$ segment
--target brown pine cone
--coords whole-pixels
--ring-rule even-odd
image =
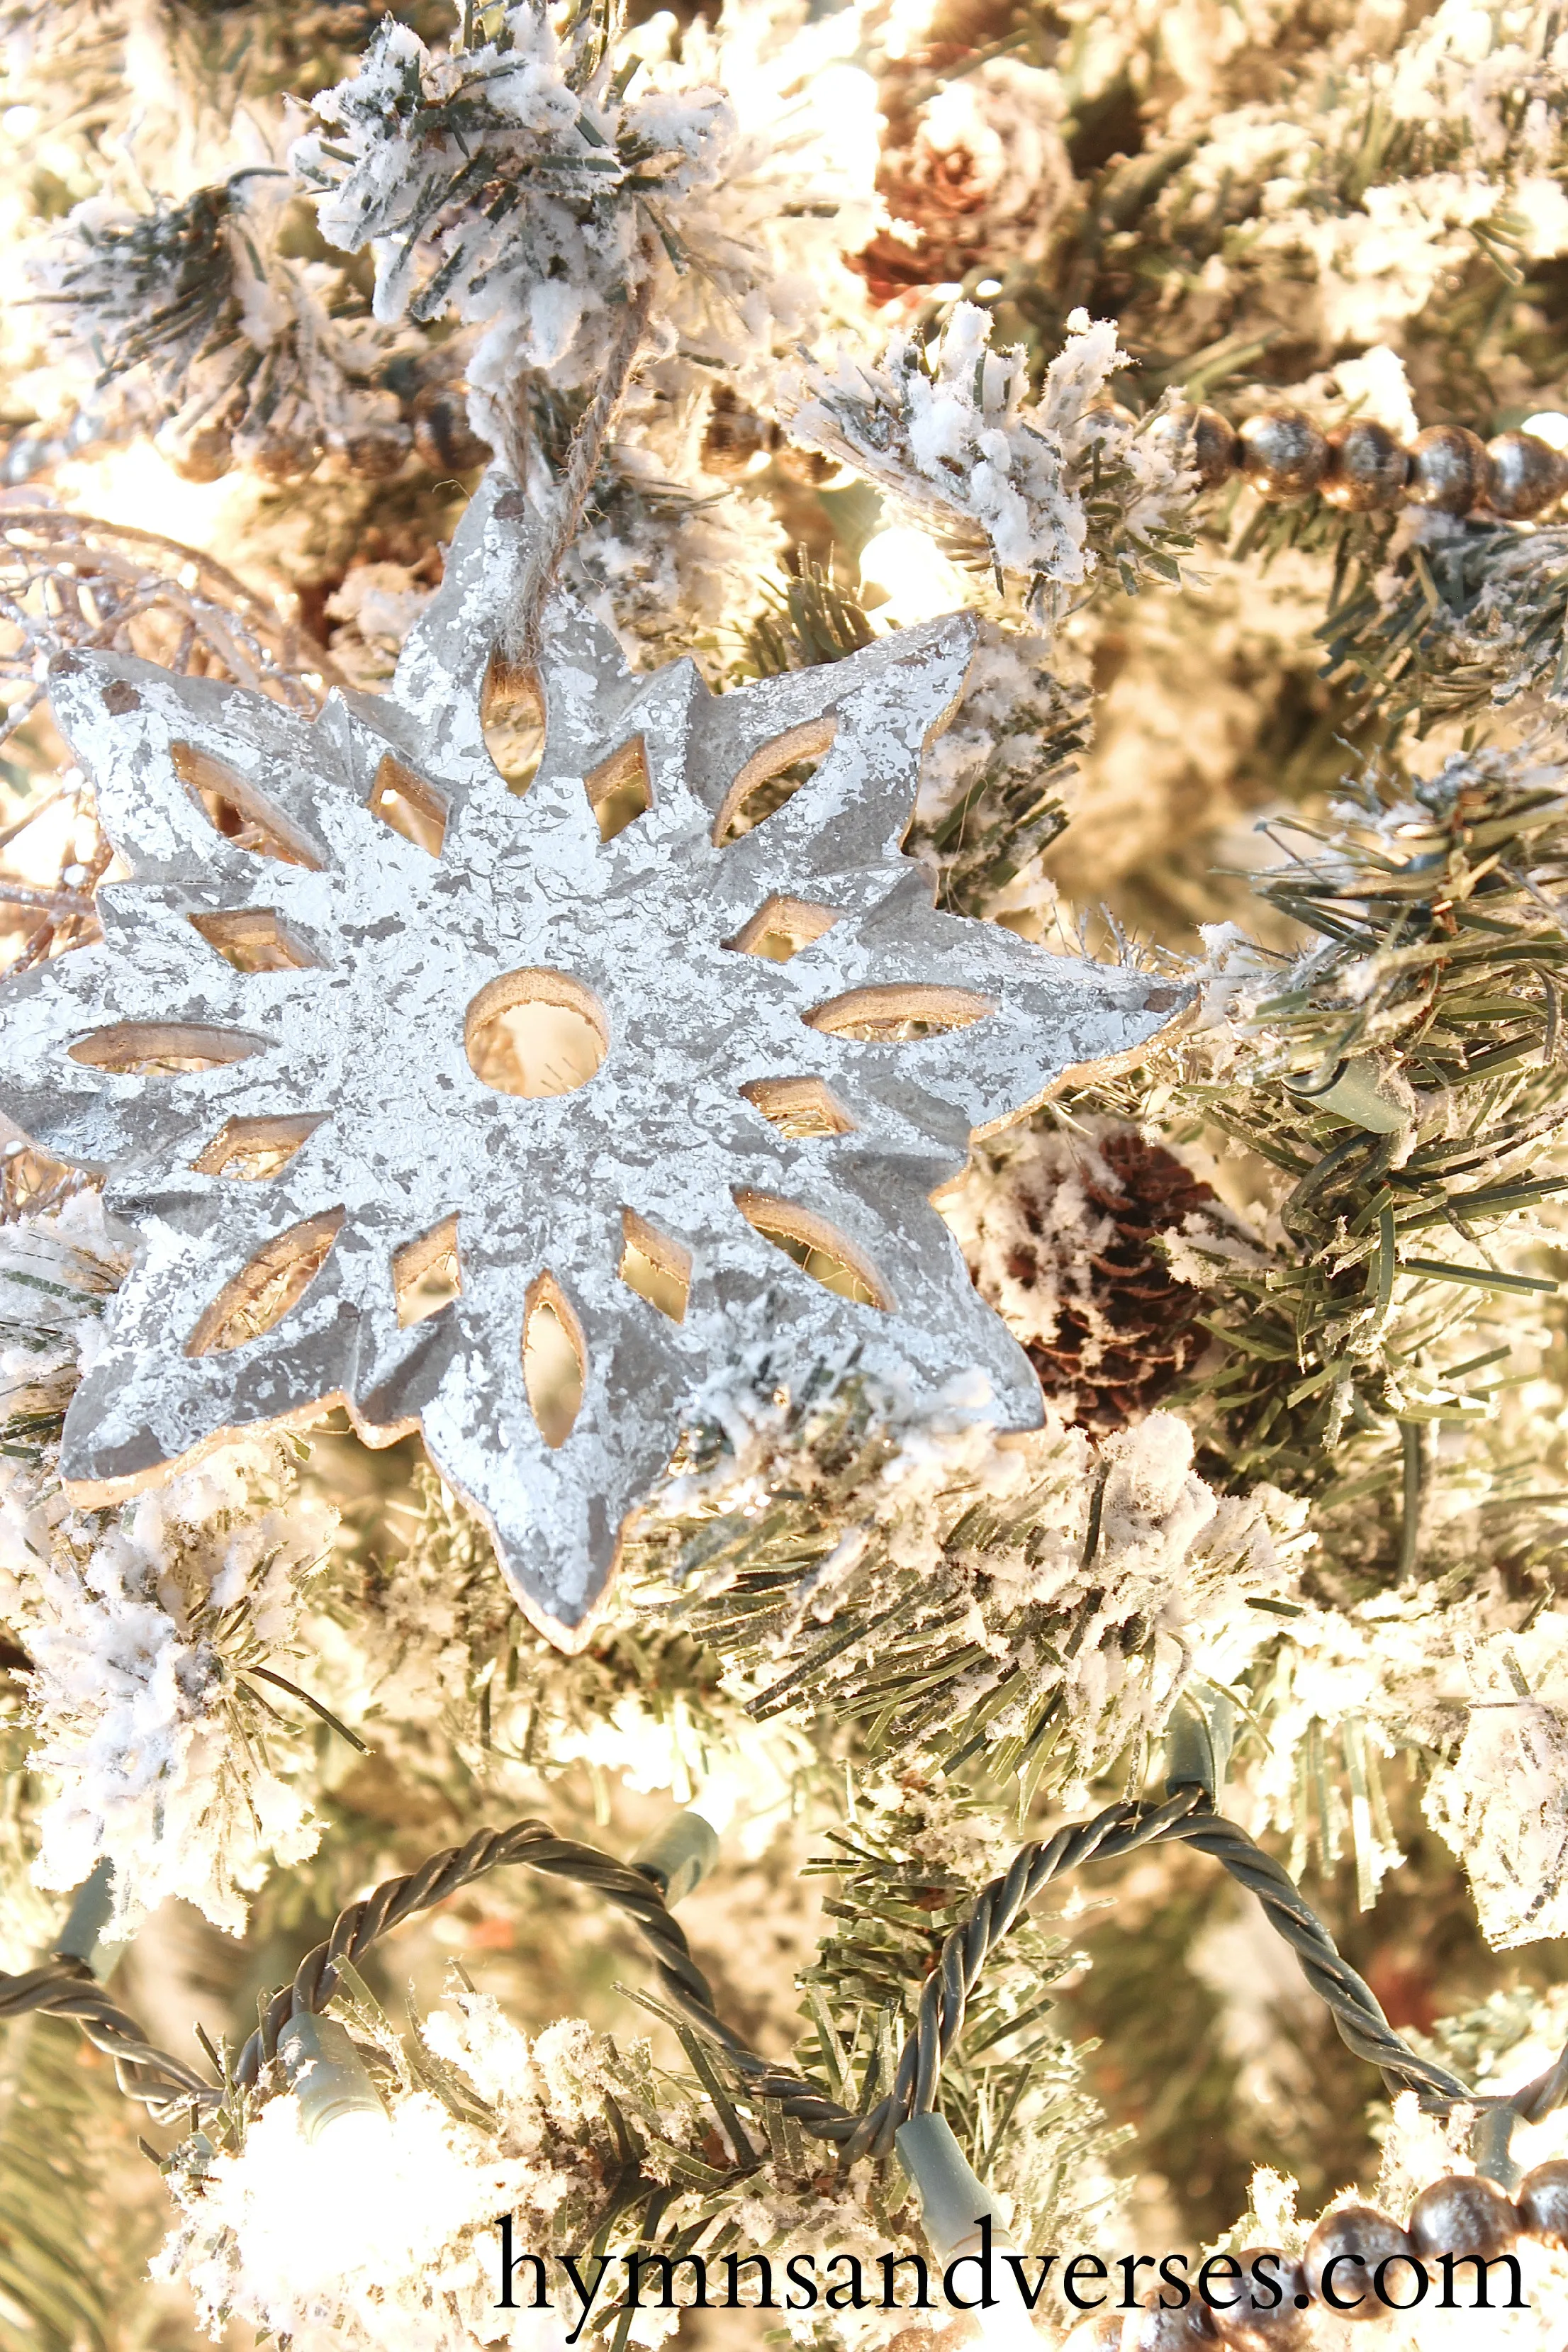
[[[972,72],[910,105],[905,92],[920,86],[911,70],[899,68],[886,77],[879,93],[888,121],[877,187],[901,231],[881,230],[852,262],[879,304],[938,283],[959,283],[980,263],[1000,268],[1012,262],[1043,256],[1054,219],[1071,195],[1073,178],[1057,115],[1055,84],[1047,74],[1010,58],[994,58]]]
[[[1022,1341],[1048,1399],[1071,1420],[1099,1433],[1121,1427],[1158,1405],[1207,1342],[1196,1318],[1203,1307],[1202,1291],[1175,1278],[1158,1243],[1162,1235],[1219,1220],[1216,1195],[1170,1152],[1127,1127],[1111,1130],[1085,1149],[1060,1136],[1034,1136],[1022,1151],[1000,1161],[970,1232],[963,1212],[955,1218],[976,1285]]]

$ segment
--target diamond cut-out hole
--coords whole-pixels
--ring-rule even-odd
[[[783,964],[826,934],[839,919],[839,911],[791,897],[771,896],[731,940],[724,943],[729,948]]]
[[[246,1033],[196,1024],[122,1022],[101,1028],[68,1048],[68,1057],[78,1063],[118,1075],[153,1076],[194,1074],[235,1063],[260,1050],[267,1041]]]
[[[189,1358],[228,1351],[271,1331],[300,1299],[329,1255],[344,1218],[342,1207],[307,1218],[268,1242],[225,1287],[204,1312],[185,1346]]]
[[[653,805],[645,740],[641,734],[629,740],[586,774],[583,782],[604,843],[614,839]]]
[[[806,1076],[760,1079],[744,1084],[739,1091],[782,1134],[794,1139],[853,1133],[856,1124],[821,1077]]]
[[[510,663],[499,650],[491,656],[481,699],[481,725],[490,758],[512,793],[524,794],[538,771],[545,733],[542,699],[536,675],[529,666]]]
[[[714,824],[712,838],[719,846],[742,837],[783,807],[812,777],[835,740],[837,716],[829,712],[795,726],[761,748],[747,760],[728,789]]]
[[[217,757],[185,741],[175,740],[169,749],[177,775],[216,831],[237,848],[311,870],[321,870],[321,860],[311,847],[247,778]]]
[[[367,804],[370,812],[400,835],[436,858],[441,855],[448,811],[444,796],[389,752],[381,759]]]
[[[573,976],[547,968],[505,973],[481,990],[469,1007],[465,1025],[465,1046],[475,1075],[496,1090],[531,1099],[550,1098],[586,1086],[598,1070],[609,1045],[608,1023],[595,994]]]
[[[191,915],[187,919],[201,937],[236,970],[247,973],[289,969],[314,969],[317,960],[274,911],[267,908]]]
[[[890,1312],[892,1302],[874,1267],[857,1244],[824,1217],[800,1205],[772,1194],[746,1188],[733,1193],[737,1207],[754,1230],[826,1288],[858,1304]]]
[[[458,1219],[454,1213],[393,1254],[392,1268],[399,1326],[406,1328],[428,1318],[462,1294],[461,1268],[458,1250]]]
[[[624,1249],[618,1270],[620,1279],[672,1321],[682,1323],[689,1300],[692,1261],[689,1251],[628,1209],[623,1211]]]
[[[898,983],[854,989],[804,1013],[805,1024],[825,1034],[861,1042],[906,1043],[968,1027],[995,1011],[994,1001],[973,992],[940,984]]]
[[[523,1379],[529,1404],[544,1444],[553,1449],[566,1443],[581,1409],[586,1383],[586,1347],[577,1318],[552,1275],[544,1271],[528,1289],[522,1339]]]
[[[326,1115],[310,1114],[292,1117],[232,1117],[191,1165],[198,1172],[255,1181],[271,1179],[290,1160]]]

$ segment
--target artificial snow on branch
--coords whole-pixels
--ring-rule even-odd
[[[99,1339],[100,1309],[125,1270],[125,1254],[104,1231],[96,1197],[85,1194],[55,1219],[0,1230],[0,1301],[10,1374],[0,1520],[0,1619],[24,1655],[33,1768],[45,1783],[34,1875],[41,1886],[69,1891],[103,1858],[113,1863],[116,1917],[128,1930],[168,1895],[182,1895],[231,1933],[246,1925],[246,1893],[276,1864],[297,1864],[313,1852],[320,1833],[308,1795],[317,1751],[311,1716],[290,1685],[301,1585],[329,1551],[337,1518],[330,1506],[297,1496],[283,1447],[275,1443],[231,1444],[120,1513],[72,1509],[57,1475],[60,1418]]]
[[[413,436],[384,377],[391,362],[417,340],[377,322],[342,269],[287,254],[280,243],[294,191],[286,171],[258,166],[196,192],[179,205],[132,215],[105,197],[92,197],[73,210],[60,236],[33,268],[62,356],[93,369],[98,385],[140,371],[163,425],[160,446],[192,478],[213,478],[237,458],[281,481],[308,474],[329,451],[363,476],[395,473],[410,448]]]
[[[468,369],[476,426],[500,446],[519,371],[544,371],[557,393],[593,385],[606,364],[626,306],[656,271],[661,287],[656,327],[661,355],[752,380],[773,350],[811,327],[819,300],[807,272],[830,225],[844,235],[846,205],[870,214],[869,83],[861,100],[862,134],[830,142],[817,126],[778,137],[791,76],[831,62],[819,37],[753,79],[752,96],[773,119],[745,121],[718,82],[614,46],[604,14],[523,0],[484,19],[493,28],[481,43],[433,54],[409,27],[385,20],[353,77],[316,97],[317,129],[295,144],[291,160],[303,184],[318,191],[321,231],[332,245],[374,256],[376,319],[432,320],[448,313],[482,332]]]
[[[1100,1447],[1047,1411],[1043,1430],[1000,1439],[985,1429],[902,1426],[897,1409],[852,1381],[830,1400],[768,1402],[738,1391],[714,1403],[727,1435],[702,1466],[676,1480],[646,1522],[634,1559],[650,1606],[712,1645],[762,1720],[808,1702],[861,1724],[878,1763],[924,1760],[952,1773],[977,1756],[998,1781],[1017,1771],[1029,1788],[1047,1751],[1084,1765],[1159,1735],[1200,1654],[1222,1681],[1241,1669],[1270,1630],[1250,1601],[1290,1590],[1310,1544],[1301,1507],[1267,1486],[1244,1495],[1217,1496],[1194,1471],[1192,1431],[1173,1414],[1155,1412]]]
[[[1197,477],[1185,469],[1179,449],[1110,401],[1110,379],[1129,363],[1113,325],[1077,311],[1068,319],[1069,340],[1048,366],[1037,403],[1031,400],[1026,352],[991,350],[992,317],[975,304],[958,302],[941,332],[925,344],[902,328],[890,334],[879,362],[869,365],[841,346],[836,360],[784,372],[776,396],[793,441],[829,455],[865,477],[899,506],[952,533],[973,558],[1026,580],[1030,611],[1051,615],[1105,563],[1112,563],[1123,587],[1133,591],[1145,575],[1179,582],[1178,551],[1192,544],[1183,527]]]

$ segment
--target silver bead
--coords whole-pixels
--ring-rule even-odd
[[[1524,2230],[1528,2234],[1549,2244],[1568,2245],[1568,2161],[1555,2160],[1542,2164],[1526,2174],[1517,2191],[1516,2201]]]
[[[268,430],[254,443],[239,451],[250,469],[272,483],[282,485],[302,480],[312,472],[322,456],[321,446],[309,431],[286,426]]]
[[[1568,488],[1568,457],[1532,434],[1514,430],[1496,436],[1486,446],[1494,472],[1489,499],[1493,510],[1504,520],[1523,520],[1537,514],[1561,498]]]
[[[1475,434],[1461,426],[1443,425],[1429,428],[1418,435],[1409,449],[1410,467],[1405,495],[1410,502],[1448,514],[1464,515],[1489,498],[1491,481],[1491,463],[1485,446]]]
[[[410,451],[413,437],[409,428],[399,424],[393,426],[347,434],[341,444],[341,454],[346,470],[353,478],[363,480],[385,479],[400,471]]]
[[[1086,413],[1086,420],[1112,425],[1124,429],[1134,428],[1138,421],[1136,415],[1124,404],[1109,396],[1102,396],[1091,403]]]
[[[1387,2315],[1373,2284],[1379,2264],[1400,2258],[1408,2261],[1415,2252],[1409,2235],[1379,2209],[1352,2204],[1322,2216],[1311,2233],[1302,2260],[1308,2292],[1345,2323],[1373,2322]],[[1328,2276],[1330,2263],[1338,2263]]]
[[[1492,2256],[1508,2251],[1516,2242],[1521,2229],[1519,2210],[1495,2184],[1478,2176],[1451,2175],[1428,2185],[1417,2198],[1410,2214],[1409,2233],[1416,2251],[1423,2255]]]
[[[158,435],[155,446],[181,479],[205,485],[224,477],[235,464],[231,429],[224,425],[206,423],[187,434],[174,434],[167,425]]]
[[[1182,404],[1162,414],[1151,427],[1151,439],[1179,450],[1184,463],[1196,472],[1202,488],[1210,490],[1225,479],[1237,463],[1238,438],[1227,421],[1215,408]]]
[[[1404,490],[1408,463],[1406,454],[1387,429],[1371,419],[1357,418],[1331,431],[1327,436],[1329,454],[1321,492],[1327,502],[1346,511],[1367,511],[1397,505]]]
[[[410,413],[415,448],[421,463],[433,473],[462,473],[484,465],[491,455],[489,446],[473,433],[468,422],[467,407],[459,383],[436,383],[425,385],[416,395]]]
[[[741,479],[752,467],[754,458],[771,455],[775,429],[754,411],[743,404],[728,386],[721,385],[715,392],[701,446],[701,462],[705,470],[727,479]]]
[[[1279,502],[1304,498],[1318,488],[1328,461],[1328,441],[1317,425],[1300,411],[1283,406],[1248,418],[1240,428],[1240,465],[1245,475],[1264,499]]]
[[[1240,2299],[1226,2308],[1214,2307],[1211,2315],[1215,2333],[1232,2352],[1305,2352],[1312,2343],[1314,2327],[1303,2266],[1299,2260],[1276,2249],[1251,2247],[1237,2256],[1246,2276],[1238,2291]],[[1269,2306],[1260,2283],[1254,2284],[1252,2265],[1267,2255],[1272,2266],[1261,2275],[1279,2289],[1279,2301]]]

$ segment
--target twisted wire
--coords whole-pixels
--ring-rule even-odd
[[[214,2102],[214,2088],[197,2072],[148,2042],[138,2022],[112,2002],[80,1960],[57,1954],[37,1969],[14,1976],[0,1975],[0,2021],[29,2013],[74,2018],[91,2044],[113,2059],[118,2085],[126,2095],[141,2100],[159,2123],[175,2125],[194,2105],[202,2108]]]
[[[1531,2122],[1568,2101],[1568,2052],[1533,2083],[1504,2102],[1479,2100],[1458,2077],[1412,2051],[1390,2024],[1371,1989],[1345,1959],[1288,1874],[1239,1827],[1217,1813],[1205,1789],[1186,1784],[1156,1807],[1126,1801],[1021,1848],[1005,1871],[983,1887],[942,1942],[889,2085],[862,2112],[847,2108],[818,2084],[755,2053],[726,2022],[653,1874],[556,1834],[537,1818],[479,1833],[352,1902],[265,2008],[231,2071],[234,2086],[254,2090],[277,2055],[279,2036],[292,2017],[327,2009],[347,1967],[356,1968],[381,1937],[499,1867],[519,1864],[589,1887],[623,1911],[642,1936],[670,2005],[731,2063],[753,2097],[773,2102],[811,2136],[837,2146],[844,2161],[889,2156],[901,2124],[935,2107],[942,2069],[963,2035],[969,2000],[991,1954],[1051,1880],[1097,1861],[1110,1861],[1149,1845],[1183,1842],[1211,1856],[1259,1903],[1270,1926],[1290,1947],[1348,2048],[1378,2069],[1389,2092],[1414,2089],[1429,2109],[1466,2103],[1508,2105]],[[0,2018],[31,2010],[74,2017],[92,2042],[114,2059],[121,2086],[163,2121],[217,2109],[229,2093],[147,2042],[139,2026],[109,2000],[79,1961],[58,1956],[27,1975],[0,1979]]]
[[[992,1951],[1051,1879],[1097,1860],[1113,1860],[1148,1844],[1180,1840],[1210,1853],[1260,1902],[1272,1927],[1292,1947],[1314,1991],[1326,2002],[1348,2047],[1378,2068],[1390,2090],[1408,2087],[1448,2104],[1468,2095],[1459,2078],[1415,2055],[1391,2027],[1371,1990],[1344,1959],[1287,1874],[1239,1828],[1214,1812],[1203,1790],[1188,1786],[1154,1809],[1123,1803],[1020,1850],[1005,1873],[979,1891],[965,1917],[945,1938],[889,2090],[865,2113],[847,2108],[820,2085],[754,2053],[719,2015],[709,1986],[652,1879],[589,1848],[557,1839],[541,1821],[479,1835],[350,1906],[270,2004],[237,2062],[236,2080],[252,2084],[276,2051],[278,2033],[297,2010],[319,2010],[330,2000],[343,1960],[353,1961],[393,1926],[502,1864],[519,1862],[593,1886],[631,1916],[647,1942],[665,1992],[680,2014],[730,2060],[753,2096],[773,2101],[811,2135],[838,2146],[846,2161],[889,2155],[900,2124],[933,2107],[943,2066],[962,2035],[969,2000]]]
[[[540,1819],[525,1819],[502,1831],[481,1831],[461,1847],[443,1850],[413,1872],[388,1881],[340,1913],[327,1938],[305,1956],[291,1982],[273,1996],[237,2061],[233,2077],[241,2087],[252,2087],[276,2054],[278,2036],[293,2014],[321,2012],[330,2002],[345,1963],[355,1966],[379,1938],[418,1912],[443,1901],[496,1867],[518,1864],[591,1887],[629,1916],[648,1945],[661,1980],[671,1993],[705,2014],[713,2014],[713,1996],[655,1881],[644,1873],[585,1845],[561,1839]]]

